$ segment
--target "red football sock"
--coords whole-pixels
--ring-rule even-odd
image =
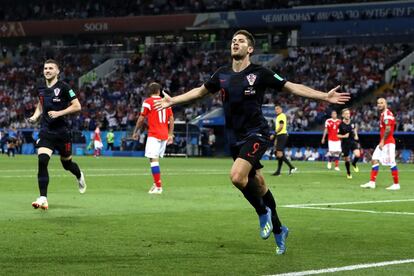
[[[159,162],[151,162],[151,169],[153,177],[154,183],[156,186],[156,187],[160,188],[161,186],[161,174],[159,164]]]
[[[335,160],[335,167],[338,167],[339,163],[339,160]]]
[[[377,164],[375,165],[373,165],[372,168],[371,172],[370,181],[374,182],[376,181],[376,177],[377,177],[379,169],[379,165]]]
[[[397,167],[396,166],[391,168],[391,172],[393,179],[393,183],[395,184],[399,184],[399,176]]]

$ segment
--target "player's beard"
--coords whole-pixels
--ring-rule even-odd
[[[53,75],[55,76],[45,76],[46,81],[50,83],[51,82],[53,82],[57,77],[57,75]]]
[[[246,57],[246,55],[240,54],[232,54],[232,58],[237,61],[242,60]]]

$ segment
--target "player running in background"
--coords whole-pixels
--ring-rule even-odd
[[[337,113],[334,109],[331,113],[331,118],[327,119],[325,123],[325,127],[321,143],[324,144],[325,142],[326,135],[328,135],[328,159],[327,168],[330,169],[332,168],[331,162],[334,161],[335,165],[335,170],[339,172],[339,158],[341,151],[341,142],[337,135],[339,126],[341,122],[337,117]]]
[[[174,119],[172,109],[170,108],[163,110],[157,111],[154,106],[154,100],[160,100],[161,85],[153,81],[148,88],[149,98],[145,99],[142,105],[140,116],[137,120],[133,135],[133,138],[137,140],[139,137],[139,132],[143,126],[146,118],[147,118],[148,128],[148,136],[145,149],[145,156],[149,159],[154,182],[148,193],[151,194],[161,194],[163,190],[161,180],[161,173],[159,163],[159,158],[163,158],[167,143],[170,144],[173,142]]]
[[[282,106],[277,105],[275,108],[276,115],[275,128],[275,136],[272,135],[271,139],[275,139],[275,145],[276,155],[278,162],[278,166],[276,171],[271,175],[280,176],[281,169],[284,161],[288,165],[289,169],[289,176],[298,169],[294,167],[286,157],[284,152],[287,142],[288,137],[287,126],[287,121],[286,116],[283,112]]]
[[[395,118],[393,114],[387,107],[387,101],[383,98],[379,98],[377,101],[377,107],[379,112],[381,112],[380,119],[380,142],[376,147],[372,157],[372,167],[370,179],[368,183],[361,185],[362,188],[369,188],[374,189],[376,186],[376,179],[379,169],[379,163],[385,166],[390,166],[393,179],[393,184],[385,189],[390,190],[399,190],[400,188],[398,170],[397,165],[395,159],[395,140],[393,136],[394,131],[396,123]]]
[[[98,157],[101,155],[101,151],[103,147],[102,139],[101,138],[100,123],[98,123],[94,132],[94,157]]]
[[[40,122],[41,126],[39,134],[39,138],[36,143],[38,158],[38,183],[40,196],[32,205],[35,209],[40,208],[45,210],[48,209],[47,192],[49,182],[48,165],[51,155],[55,149],[59,152],[62,165],[64,169],[69,171],[77,178],[79,191],[80,193],[84,193],[87,187],[85,182],[84,175],[77,164],[72,161],[72,150],[71,131],[64,116],[81,111],[81,105],[74,92],[67,83],[58,80],[59,70],[59,64],[54,60],[49,59],[44,64],[43,72],[45,79],[45,84],[40,84],[37,88],[39,99],[36,109],[33,115],[29,118],[29,122],[34,123],[40,118]]]
[[[231,181],[243,194],[255,210],[259,217],[260,233],[261,238],[266,239],[273,233],[276,241],[276,254],[280,255],[286,253],[286,239],[288,235],[288,228],[282,225],[276,210],[276,203],[272,194],[266,185],[260,169],[264,166],[259,162],[270,144],[270,136],[268,124],[262,113],[261,107],[266,89],[271,88],[278,91],[284,90],[297,95],[327,101],[333,103],[341,104],[349,100],[349,94],[336,93],[339,86],[326,93],[320,92],[306,86],[290,82],[285,80],[277,74],[268,69],[250,62],[250,57],[254,50],[254,36],[246,30],[239,30],[233,36],[231,43],[232,64],[218,69],[205,84],[186,93],[172,98],[165,93],[165,98],[156,102],[157,109],[164,109],[177,104],[193,101],[209,94],[220,93],[223,103],[226,125],[226,132],[229,141],[231,153],[234,161],[230,173]]]
[[[347,173],[347,178],[352,179],[350,168],[350,153],[352,150],[354,157],[352,162],[353,170],[357,173],[359,170],[357,163],[361,155],[360,150],[359,139],[357,131],[357,127],[355,123],[351,119],[351,115],[350,110],[347,108],[342,110],[342,121],[339,127],[338,137],[341,139],[342,152],[345,160],[345,165]]]

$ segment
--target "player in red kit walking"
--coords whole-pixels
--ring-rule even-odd
[[[100,124],[98,124],[94,132],[94,155],[95,157],[99,157],[101,155],[101,151],[103,147],[102,138],[101,140]]]
[[[393,136],[394,131],[396,123],[395,118],[393,114],[387,107],[387,101],[383,98],[379,98],[377,101],[377,109],[381,112],[380,119],[380,142],[377,146],[373,154],[372,159],[372,167],[370,179],[368,183],[361,185],[362,188],[369,188],[373,189],[377,186],[375,182],[379,169],[379,163],[386,166],[390,166],[393,179],[393,184],[385,189],[390,190],[400,190],[398,171],[397,165],[395,159],[395,140]]]
[[[159,164],[159,158],[163,157],[167,144],[171,144],[173,140],[174,119],[172,109],[168,108],[163,110],[157,111],[154,106],[154,100],[160,100],[161,85],[153,81],[148,88],[150,97],[144,100],[141,111],[141,113],[137,121],[133,135],[134,140],[139,138],[139,131],[142,127],[146,117],[148,125],[148,136],[145,151],[145,156],[149,159],[151,167],[154,183],[149,192],[151,194],[162,194],[161,175]]]
[[[327,168],[330,169],[332,168],[331,162],[334,161],[335,165],[335,170],[339,172],[339,157],[342,150],[341,147],[341,141],[338,137],[338,133],[339,125],[341,124],[341,120],[337,119],[337,113],[334,109],[331,113],[331,118],[325,121],[325,127],[321,143],[324,144],[327,133],[328,135],[328,150],[329,154],[328,159]]]

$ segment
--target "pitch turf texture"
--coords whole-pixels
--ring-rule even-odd
[[[111,158],[75,157],[85,174],[88,188],[84,195],[78,194],[76,179],[62,168],[58,156],[53,157],[49,166],[49,211],[35,210],[30,206],[37,196],[37,158],[33,156],[18,156],[14,159],[0,156],[0,275],[59,275],[64,274],[129,275],[264,275],[408,259],[414,259],[414,165],[399,165],[401,191],[386,191],[385,187],[392,183],[389,168],[381,167],[375,190],[364,190],[358,186],[368,181],[370,165],[360,164],[360,173],[353,173],[353,180],[346,179],[342,161],[341,172],[328,171],[323,163],[294,162],[299,169],[297,174],[288,177],[286,169],[280,177],[270,176],[276,166],[276,161],[265,161],[264,176],[277,200],[279,214],[282,220],[290,229],[287,254],[276,257],[273,237],[265,241],[260,239],[256,214],[238,190],[231,185],[228,174],[232,163],[230,159],[167,158],[160,161],[164,190],[163,195],[151,195],[147,193],[152,183],[148,161],[143,158]],[[414,275],[414,262],[403,264],[336,273],[340,275]],[[337,203],[355,202],[349,205]]]

